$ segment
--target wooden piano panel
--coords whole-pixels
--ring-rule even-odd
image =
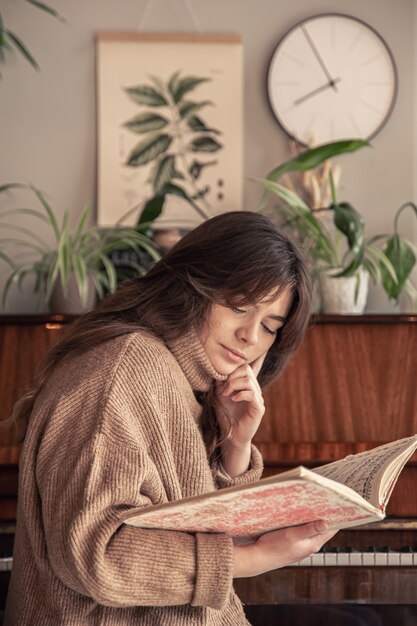
[[[417,432],[417,394],[416,390],[417,352],[417,315],[399,316],[370,315],[366,316],[319,316],[309,331],[303,344],[279,380],[275,381],[265,392],[266,414],[256,437],[256,443],[268,444],[292,442],[366,442],[394,440]]]
[[[0,316],[0,420],[4,420],[9,416],[16,401],[30,385],[37,368],[49,348],[57,341],[65,326],[72,319],[55,316],[46,318],[42,316],[24,316],[20,317]],[[0,429],[0,520],[14,520],[16,515],[17,471],[17,466],[21,446],[12,440],[12,431]]]

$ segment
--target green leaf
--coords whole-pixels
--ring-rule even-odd
[[[54,9],[48,5],[38,0],[26,0],[26,2],[48,13],[57,19],[65,23],[65,19]]]
[[[289,208],[276,205],[275,210],[286,217],[297,218],[297,226],[305,236],[311,239],[314,243],[321,259],[325,261],[331,266],[334,266],[337,258],[337,254],[329,234],[320,220],[318,220],[309,208],[297,194],[288,188],[280,184],[269,179],[251,179],[261,183],[266,190],[280,198]]]
[[[117,276],[115,268],[112,262],[104,255],[100,253],[99,257],[105,269],[108,279],[109,289],[112,294],[116,289],[117,285]]]
[[[153,106],[157,107],[162,106],[166,106],[168,103],[166,99],[162,93],[156,89],[150,86],[146,85],[138,85],[138,86],[125,89],[131,99],[138,104]]]
[[[383,286],[390,299],[398,300],[401,292],[416,262],[416,257],[409,243],[400,234],[396,233],[388,240],[384,250],[385,254],[392,264],[396,273],[398,282],[395,283],[384,267],[382,270]]]
[[[138,225],[148,221],[152,222],[161,214],[165,201],[166,194],[161,194],[154,197],[147,201],[141,213],[138,221]]]
[[[216,165],[218,162],[217,160],[214,160],[206,162],[201,162],[197,160],[194,160],[188,169],[188,171],[190,175],[193,180],[197,180],[199,178],[202,171],[205,167],[212,165]]]
[[[84,307],[87,303],[88,295],[88,276],[87,267],[85,261],[82,257],[73,254],[72,261],[72,266],[74,273],[80,297],[81,302]]]
[[[17,49],[22,55],[35,69],[39,71],[40,67],[28,49],[23,43],[12,31],[6,30],[5,32],[8,37],[13,43]]]
[[[190,115],[192,115],[205,106],[214,104],[210,101],[206,100],[201,102],[185,101],[182,102],[178,110],[181,118],[183,119]]]
[[[48,216],[55,235],[58,241],[60,236],[60,232],[56,218],[54,213],[41,192],[36,188],[29,184],[29,187],[35,194],[41,203],[47,213]]]
[[[347,152],[353,152],[365,146],[369,146],[369,142],[359,139],[352,139],[324,144],[314,148],[305,151],[296,157],[283,163],[269,172],[267,179],[276,180],[281,177],[284,173],[295,171],[306,171],[316,167],[325,161],[331,158]]]
[[[178,87],[180,72],[181,71],[177,71],[172,74],[172,75],[168,81],[167,86],[169,92],[174,100],[175,100],[175,94]]]
[[[76,228],[74,236],[74,240],[76,240],[80,237],[83,232],[85,228],[86,224],[91,212],[91,208],[90,205],[86,204],[82,212],[77,225]]]
[[[164,194],[169,194],[174,195],[183,199],[187,201],[204,219],[208,219],[209,216],[199,207],[183,188],[177,185],[171,183],[167,183],[162,190]]]
[[[164,81],[160,78],[156,76],[149,74],[149,77],[156,86],[157,87],[159,91],[163,93],[165,90],[165,86]]]
[[[174,99],[175,103],[179,102],[185,94],[192,90],[198,85],[202,83],[211,80],[207,78],[201,78],[190,76],[175,81],[175,85],[172,86],[172,92],[170,88],[170,90]]]
[[[215,152],[224,147],[214,139],[210,137],[202,136],[193,140],[190,145],[192,152]]]
[[[333,204],[329,207],[333,212],[334,223],[338,230],[343,233],[346,237],[350,248],[354,254],[358,253],[363,244],[363,238],[364,222],[360,214],[348,203],[340,203],[335,205]]]
[[[155,192],[159,192],[165,184],[169,183],[174,177],[176,173],[175,164],[175,157],[172,155],[167,155],[160,160],[156,163],[155,170],[152,177],[152,185]]]
[[[167,126],[169,122],[167,119],[159,115],[150,112],[146,112],[136,116],[124,124],[122,125],[127,128],[133,132],[140,133],[145,133],[161,129]]]
[[[159,134],[157,135],[153,135],[136,145],[129,155],[128,160],[126,164],[133,167],[137,167],[145,164],[157,158],[158,156],[166,151],[172,142],[172,136],[165,134]]]
[[[195,132],[208,132],[216,134],[222,134],[218,130],[207,127],[203,120],[199,117],[195,115],[193,115],[189,117],[188,122],[188,126]]]

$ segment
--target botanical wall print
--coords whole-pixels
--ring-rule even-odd
[[[219,212],[242,208],[242,180],[243,158],[242,130],[243,122],[242,99],[242,46],[238,36],[194,36],[134,34],[101,34],[98,38],[98,218],[101,225],[112,224],[131,210],[127,223],[137,223],[144,208],[151,199],[163,209],[160,219],[164,224],[187,227],[194,226],[202,220]]]

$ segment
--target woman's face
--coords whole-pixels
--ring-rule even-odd
[[[245,362],[251,363],[261,356],[265,355],[276,339],[277,331],[283,326],[291,304],[293,295],[291,290],[284,291],[274,302],[261,301],[255,305],[237,307],[227,306],[214,303],[211,308],[204,324],[198,333],[199,338],[211,363],[217,372],[228,375]]]

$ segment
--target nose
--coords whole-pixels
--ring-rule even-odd
[[[258,338],[258,328],[256,324],[251,324],[247,323],[249,324],[244,324],[239,327],[236,332],[238,339],[248,345],[256,345]]]

